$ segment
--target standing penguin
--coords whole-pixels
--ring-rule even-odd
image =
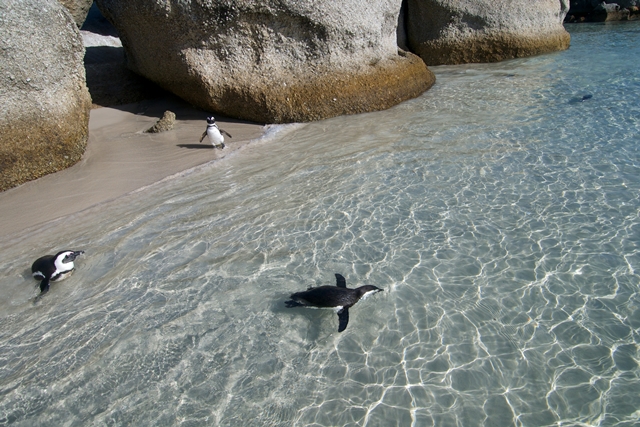
[[[367,285],[352,289],[347,288],[345,278],[339,274],[335,274],[336,280],[336,286],[329,286],[311,287],[306,291],[294,293],[290,296],[291,300],[285,302],[286,308],[298,307],[321,308],[331,308],[338,314],[339,320],[339,325],[338,332],[342,332],[346,329],[349,319],[348,309],[360,300],[365,298],[374,293],[382,291],[383,290],[371,285]]]
[[[50,282],[60,281],[70,276],[74,269],[74,260],[85,251],[77,251],[65,250],[54,255],[46,255],[37,259],[32,265],[31,269],[33,277],[37,280],[41,280],[40,286],[41,294],[45,293],[49,290]]]
[[[219,128],[215,121],[215,118],[212,116],[207,118],[207,127],[200,140],[200,144],[204,140],[205,136],[208,136],[210,142],[216,149],[219,144],[223,150],[225,147],[223,134],[228,136],[229,138],[233,138],[229,133]]]

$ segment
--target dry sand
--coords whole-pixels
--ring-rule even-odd
[[[72,167],[0,193],[0,241],[7,241],[13,235],[64,216],[79,212],[96,205],[116,198],[180,172],[208,162],[221,159],[264,133],[264,126],[215,116],[219,126],[231,134],[233,139],[226,138],[227,147],[223,150],[213,148],[210,144],[198,142],[206,126],[207,113],[189,106],[176,98],[164,98],[110,108],[99,108],[91,111],[87,149],[81,161]],[[173,111],[177,117],[173,130],[154,134],[144,132],[160,118],[166,110]]]
[[[81,31],[86,50],[85,59],[88,86],[95,106],[122,105],[92,109],[90,117],[88,146],[81,161],[72,167],[0,193],[0,242],[7,242],[29,230],[35,230],[47,223],[114,199],[178,173],[208,162],[220,160],[250,141],[263,135],[265,130],[262,125],[215,116],[220,127],[234,136],[230,139],[226,138],[227,147],[223,150],[215,149],[205,141],[200,145],[199,140],[206,127],[207,112],[195,108],[127,69],[122,46],[115,30],[94,4]],[[145,133],[167,110],[176,113],[176,123],[172,130],[161,133]]]

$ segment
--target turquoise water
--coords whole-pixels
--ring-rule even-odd
[[[621,25],[571,25],[572,45],[566,52],[494,64],[436,67],[437,85],[421,97],[387,111],[272,129],[268,137],[216,164],[212,164],[35,231],[1,248],[0,357],[0,425],[39,426],[200,426],[640,426],[640,151],[640,22]],[[386,290],[352,307],[348,329],[339,335],[337,316],[328,310],[285,309],[287,295],[314,285],[333,284],[336,271],[344,275],[350,288],[370,283]],[[51,292],[34,305],[36,289],[28,268],[35,256],[63,247],[86,250],[73,276],[53,286]]]

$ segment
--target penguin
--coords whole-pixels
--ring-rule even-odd
[[[65,250],[57,253],[55,256],[51,255],[46,255],[37,259],[32,265],[31,269],[33,277],[37,280],[41,280],[40,286],[41,294],[45,293],[49,290],[50,282],[60,281],[70,276],[74,269],[74,260],[85,251],[79,251]]]
[[[294,293],[290,296],[291,300],[285,301],[286,308],[298,307],[321,308],[331,308],[336,312],[339,318],[339,325],[338,332],[342,332],[346,329],[349,319],[349,308],[358,302],[358,301],[383,290],[372,285],[366,285],[353,289],[346,288],[346,279],[341,274],[335,274],[336,280],[336,286],[330,286],[310,287],[306,291]]]
[[[219,128],[215,121],[215,118],[212,116],[207,118],[207,127],[201,138],[199,142],[201,143],[207,135],[210,142],[216,149],[219,144],[223,150],[225,147],[223,134],[228,136],[229,138],[233,138],[229,133]]]
[[[584,102],[589,100],[593,98],[593,95],[591,94],[586,94],[581,97],[575,97],[569,100],[570,105],[571,104],[575,104]]]

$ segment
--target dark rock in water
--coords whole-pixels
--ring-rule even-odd
[[[77,26],[69,14],[57,0],[3,0],[0,4],[0,75],[0,103],[4,112],[0,117],[0,191],[74,165],[84,153],[88,136],[88,124],[91,101],[86,85],[83,62],[84,46]]]
[[[162,118],[157,121],[153,126],[145,131],[147,133],[158,133],[167,131],[172,129],[175,123],[176,117],[175,113],[167,110],[164,114]]]

